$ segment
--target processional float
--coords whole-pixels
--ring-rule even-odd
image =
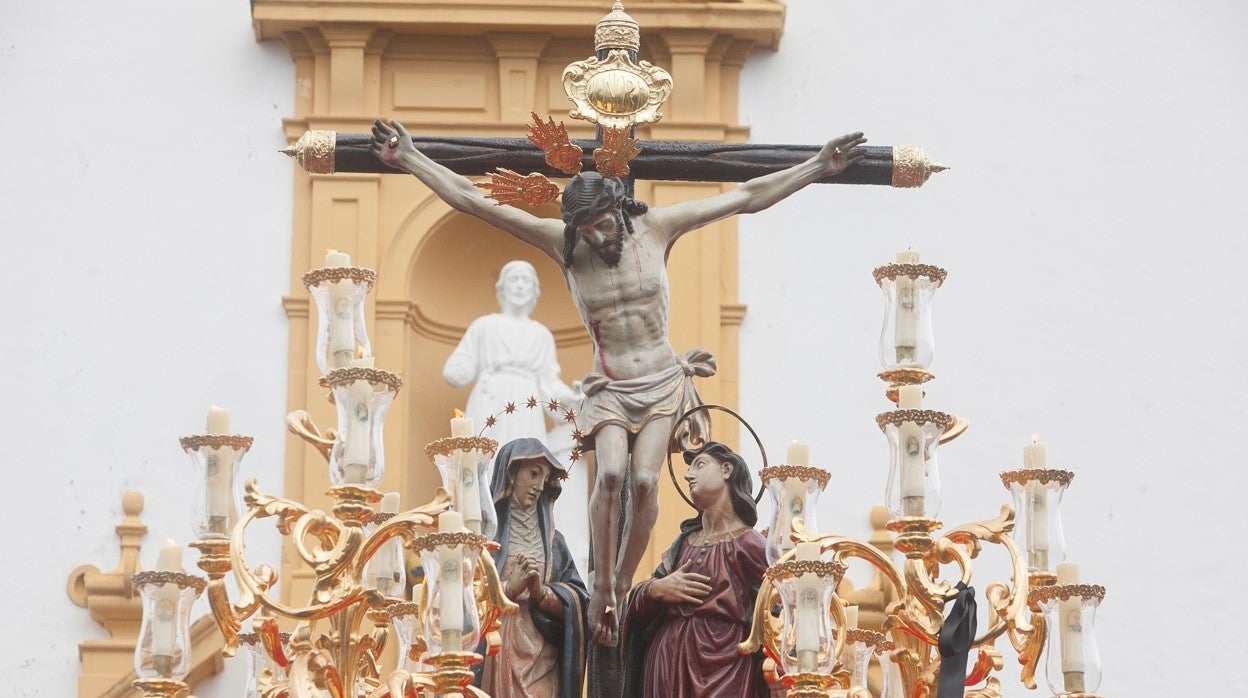
[[[403,385],[398,375],[373,367],[363,302],[376,279],[374,271],[352,266],[347,254],[330,253],[325,266],[303,276],[318,308],[316,357],[338,417],[337,429],[321,432],[304,412],[288,415],[288,427],[324,454],[330,467],[332,508],[328,513],[264,493],[254,480],[245,484],[241,517],[234,504],[234,479],[252,438],[229,433],[228,414],[213,408],[205,434],[183,437],[181,445],[197,466],[196,529],[201,577],[180,569],[181,549],[167,545],[156,570],[136,573],[133,580],[144,599],[144,621],[135,653],[136,687],[148,696],[183,697],[190,653],[190,604],[205,591],[229,656],[247,646],[254,657],[249,695],[271,698],[413,698],[426,695],[486,695],[470,684],[478,647],[496,648],[499,617],[517,610],[504,594],[490,553],[493,528],[488,469],[496,445],[461,417],[451,421],[451,435],[426,447],[444,481],[427,504],[406,510],[377,490],[383,473],[382,427],[389,405]],[[908,252],[874,272],[887,300],[881,344],[886,394],[898,407],[876,417],[893,453],[886,495],[895,547],[905,558],[900,567],[873,545],[816,531],[812,512],[830,474],[808,465],[802,449],[790,449],[788,462],[759,473],[776,506],[769,530],[770,569],[757,596],[752,631],[740,651],[766,653],[768,672],[794,696],[902,697],[1000,696],[998,639],[1005,634],[1020,654],[1022,684],[1033,689],[1041,655],[1048,655],[1048,685],[1062,698],[1094,698],[1101,668],[1091,625],[1104,588],[1078,583],[1077,570],[1067,562],[1058,508],[1072,473],[1045,468],[1043,445],[1026,448],[1026,468],[1001,474],[1016,503],[992,519],[957,527],[941,535],[937,448],[963,432],[966,420],[921,406],[932,358],[931,299],[946,273]],[[563,76],[573,116],[597,124],[597,140],[571,140],[562,124],[535,116],[529,139],[413,137],[416,148],[460,175],[492,175],[480,185],[501,203],[542,204],[559,194],[550,178],[595,168],[610,176],[730,182],[748,179],[807,160],[818,146],[686,143],[634,140],[636,126],[660,120],[659,109],[674,86],[665,70],[639,60],[640,30],[618,1],[596,28],[594,57],[569,65]],[[304,605],[286,605],[272,597],[278,574],[269,564],[251,566],[244,555],[245,531],[258,520],[270,519],[316,578]],[[393,172],[368,151],[369,135],[310,131],[287,151],[308,173]],[[825,182],[916,187],[940,169],[917,147],[869,147],[864,159]],[[888,602],[880,628],[856,628],[853,609],[837,592],[847,567],[858,562],[874,567]],[[1011,560],[1011,580],[986,586],[990,621],[983,633],[974,632],[973,562],[984,544],[1000,545]],[[425,574],[407,597],[403,549],[419,552]],[[380,657],[393,627],[402,664],[387,671]],[[1015,511],[1021,512],[1022,549],[1014,542]],[[254,633],[240,632],[250,618]]]

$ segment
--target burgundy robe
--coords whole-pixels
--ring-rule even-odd
[[[766,567],[766,540],[752,528],[743,528],[729,540],[703,545],[692,544],[689,533],[681,534],[649,581],[639,584],[629,595],[624,628],[627,665],[626,696],[685,698],[749,698],[769,695],[757,655],[741,655],[737,648],[749,632],[754,600]],[[710,577],[711,592],[700,605],[661,603],[648,595],[650,583],[691,561],[690,571]]]

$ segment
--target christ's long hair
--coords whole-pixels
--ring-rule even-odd
[[[605,178],[597,172],[589,171],[574,176],[563,191],[561,202],[562,219],[565,224],[564,235],[563,264],[565,268],[571,267],[573,252],[580,237],[575,228],[620,205],[625,230],[630,236],[634,233],[630,216],[644,214],[648,209],[647,205],[628,196],[623,182],[616,178]]]
[[[729,477],[728,484],[734,513],[748,526],[752,527],[757,523],[758,517],[757,509],[753,496],[753,484],[749,470],[743,458],[722,443],[710,441],[699,448],[682,452],[685,463],[690,464],[699,455],[706,454],[721,462],[732,464],[732,472]],[[702,520],[700,514],[681,523],[682,533],[688,533],[702,528]]]

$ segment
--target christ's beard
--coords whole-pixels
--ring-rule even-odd
[[[606,240],[601,246],[595,246],[594,250],[598,255],[608,266],[613,268],[618,266],[622,256],[624,239],[624,233],[620,232],[619,234]]]

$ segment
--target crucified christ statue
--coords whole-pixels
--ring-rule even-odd
[[[571,177],[561,200],[562,221],[536,217],[516,207],[496,205],[471,182],[422,154],[400,122],[375,120],[371,150],[383,163],[412,174],[454,209],[480,218],[542,251],[561,265],[571,297],[593,342],[593,367],[582,388],[586,396],[576,417],[584,449],[596,452],[597,476],[590,502],[594,576],[588,615],[593,641],[603,645],[615,644],[617,602],[626,596],[658,514],[657,482],[678,415],[698,401],[691,377],[713,375],[715,361],[705,350],[678,355],[670,344],[668,334],[669,297],[666,261],[673,244],[684,234],[732,215],[762,211],[818,179],[837,174],[866,156],[863,133],[848,134],[828,142],[814,157],[797,165],[748,180],[734,190],[703,199],[652,208],[627,196],[623,182],[590,171]],[[632,463],[631,507],[621,512],[621,490],[625,469]],[[625,516],[623,540],[617,552],[616,533],[620,515]]]

